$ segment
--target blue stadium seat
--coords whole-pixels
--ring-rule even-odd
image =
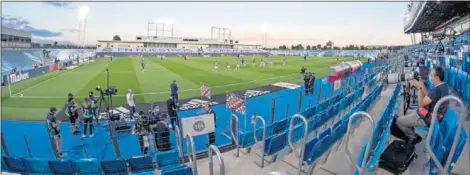
[[[23,158],[16,157],[4,156],[2,158],[4,162],[4,163],[9,171],[13,173],[17,173],[24,174],[26,173],[26,166],[23,160]]]
[[[4,163],[3,157],[1,160],[1,172],[9,172],[5,164]]]
[[[326,150],[327,151],[329,147],[330,149],[331,140],[330,135],[331,137],[331,132],[329,128],[328,129],[319,134],[318,138],[320,138],[318,140],[313,147],[313,151],[310,151],[307,157],[304,157],[304,162],[309,165],[316,162],[318,158],[320,158]]]
[[[101,163],[102,169],[104,174],[115,175],[125,175],[129,174],[127,165],[125,161],[120,159],[118,159],[116,160],[102,161]]]
[[[273,134],[278,134],[286,130],[287,128],[287,119],[283,119],[283,120],[276,121],[273,125],[274,125],[274,130]]]
[[[54,175],[71,175],[75,174],[75,171],[73,167],[73,162],[70,160],[52,160],[47,162],[51,171]]]
[[[102,170],[99,161],[96,159],[82,159],[74,161],[74,168],[77,173],[78,174],[80,175],[84,174],[89,175],[100,175],[102,174]]]
[[[315,118],[313,118],[309,120],[308,123],[308,131],[309,133],[314,131],[318,128],[317,119]]]
[[[51,172],[48,164],[48,160],[44,159],[40,159],[32,158],[33,159],[26,158],[28,159],[24,159],[24,161],[26,165],[26,171],[30,174],[51,174]]]
[[[170,151],[160,152],[156,153],[155,158],[157,165],[160,169],[163,169],[167,167],[174,167],[179,166],[179,160],[178,153],[176,150],[172,150]]]
[[[167,169],[165,170],[160,170],[162,171],[162,175],[191,175],[193,174],[192,169],[184,165],[181,165],[176,168]]]
[[[148,156],[141,156],[137,157],[133,157],[128,160],[129,164],[130,170],[132,173],[151,172],[155,171],[154,170],[154,167],[152,157]]]
[[[304,136],[304,130],[305,132],[304,127],[306,127],[302,124],[303,125],[296,125],[292,131],[291,141],[295,143],[296,142],[303,138]]]
[[[284,132],[283,133],[275,135],[272,136],[267,139],[266,139],[264,147],[265,147],[265,154],[266,156],[270,156],[275,154],[284,148],[287,144],[287,134],[288,133]]]
[[[332,138],[331,136],[332,142],[336,142],[338,140],[344,135],[346,131],[342,128],[344,128],[343,125],[342,121],[341,120],[337,122],[332,126],[331,133],[332,131]]]
[[[465,95],[466,93],[467,99],[466,97],[467,105],[469,105],[470,103],[470,72],[469,72],[466,79],[466,88],[464,90]]]

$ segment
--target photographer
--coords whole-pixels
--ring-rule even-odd
[[[161,119],[162,112],[160,110],[158,105],[156,104],[154,104],[152,109],[153,110],[149,111],[149,116],[150,122],[149,122],[151,129],[155,129],[156,127],[156,125]]]
[[[306,71],[306,68],[303,66],[302,66],[300,74],[304,75]]]
[[[161,116],[161,120],[157,123],[155,131],[155,143],[157,147],[158,150],[162,152],[171,150],[170,133],[168,127],[168,118],[166,114],[164,114]]]
[[[88,102],[92,107],[92,116],[97,119],[98,119],[97,108],[97,100],[92,91],[89,92]]]
[[[313,96],[314,88],[314,83],[316,79],[315,76],[315,74],[310,72],[309,74],[310,78],[310,92]]]
[[[440,67],[436,67],[431,70],[430,77],[434,88],[427,92],[423,92],[423,81],[413,80],[413,85],[419,90],[418,95],[418,104],[419,108],[411,113],[404,116],[398,118],[396,123],[398,128],[405,133],[407,137],[406,142],[408,143],[415,144],[419,143],[422,139],[419,135],[415,133],[414,128],[417,126],[427,126],[429,127],[431,119],[431,115],[437,102],[443,97],[449,95],[449,90],[447,86],[444,82],[444,70]],[[444,102],[444,105],[439,107],[437,116],[439,121],[441,121],[443,116],[447,109],[448,102]]]
[[[56,120],[55,115],[57,111],[57,108],[53,107],[51,107],[49,112],[47,114],[46,121],[50,135],[53,139],[54,141],[53,143],[59,156],[61,157],[65,156],[65,153],[62,152],[62,139],[60,133],[60,126],[61,122],[60,120]]]
[[[304,81],[305,95],[309,95],[308,94],[310,90],[310,83],[311,85],[310,80],[311,80],[310,76],[308,72],[307,71],[304,75]]]
[[[144,112],[140,110],[138,118],[137,116],[136,118],[135,125],[133,129],[132,130],[132,134],[137,136],[139,141],[139,144],[141,149],[141,153],[143,154],[147,154],[149,145],[148,140],[148,135],[150,131],[149,121],[148,116],[144,115]]]

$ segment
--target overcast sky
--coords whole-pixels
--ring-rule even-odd
[[[210,38],[211,32],[211,26],[228,27],[232,29],[232,38],[246,44],[261,44],[263,24],[266,24],[268,46],[289,45],[297,44],[310,45],[325,44],[329,39],[337,45],[355,44],[360,45],[402,45],[411,43],[410,37],[404,34],[403,30],[404,26],[402,18],[407,6],[407,2],[297,2],[293,3],[277,2],[254,3],[244,2],[183,2],[76,2],[2,2],[2,26],[26,30],[32,32],[34,41],[42,40],[77,43],[78,38],[79,6],[89,6],[86,27],[86,40],[88,44],[95,44],[97,40],[110,40],[115,34],[120,35],[123,40],[134,40],[136,35],[147,35],[147,22],[151,20],[160,20],[171,21],[174,25],[174,36],[187,37]]]

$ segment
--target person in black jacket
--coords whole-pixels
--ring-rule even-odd
[[[207,114],[213,114],[214,116],[214,130],[216,127],[216,123],[217,119],[216,114],[212,109],[212,105],[208,103],[207,105],[206,103],[205,109],[206,107]],[[209,138],[209,145],[215,145],[215,140],[216,140],[215,136],[215,132],[215,131],[208,134]]]
[[[168,114],[171,119],[171,126],[174,131],[175,129],[175,122],[178,127],[180,126],[179,123],[179,122],[176,109],[177,109],[177,107],[175,101],[174,101],[172,96],[170,96],[170,97],[167,101],[167,110]]]
[[[161,119],[157,124],[155,131],[155,144],[160,152],[167,151],[171,150],[170,133],[168,127],[167,116],[166,114],[162,114]]]

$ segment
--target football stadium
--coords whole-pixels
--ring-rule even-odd
[[[32,41],[36,31],[29,28],[9,28],[2,18],[1,170],[2,174],[52,174],[56,175],[95,174],[230,175],[303,175],[310,174],[331,175],[393,174],[416,175],[470,175],[468,141],[470,106],[470,2],[413,1],[408,4],[403,20],[403,32],[411,37],[412,44],[401,48],[383,47],[375,49],[334,47],[331,41],[323,47],[268,49],[266,36],[259,40],[264,44],[252,44],[233,37],[231,28],[212,27],[209,36],[203,38],[175,36],[173,26],[154,21],[148,23],[147,34],[121,38],[117,35],[111,40],[97,40],[95,46],[60,46],[56,43],[39,45]],[[79,41],[85,35],[80,28]],[[80,25],[87,22],[81,18]]]

